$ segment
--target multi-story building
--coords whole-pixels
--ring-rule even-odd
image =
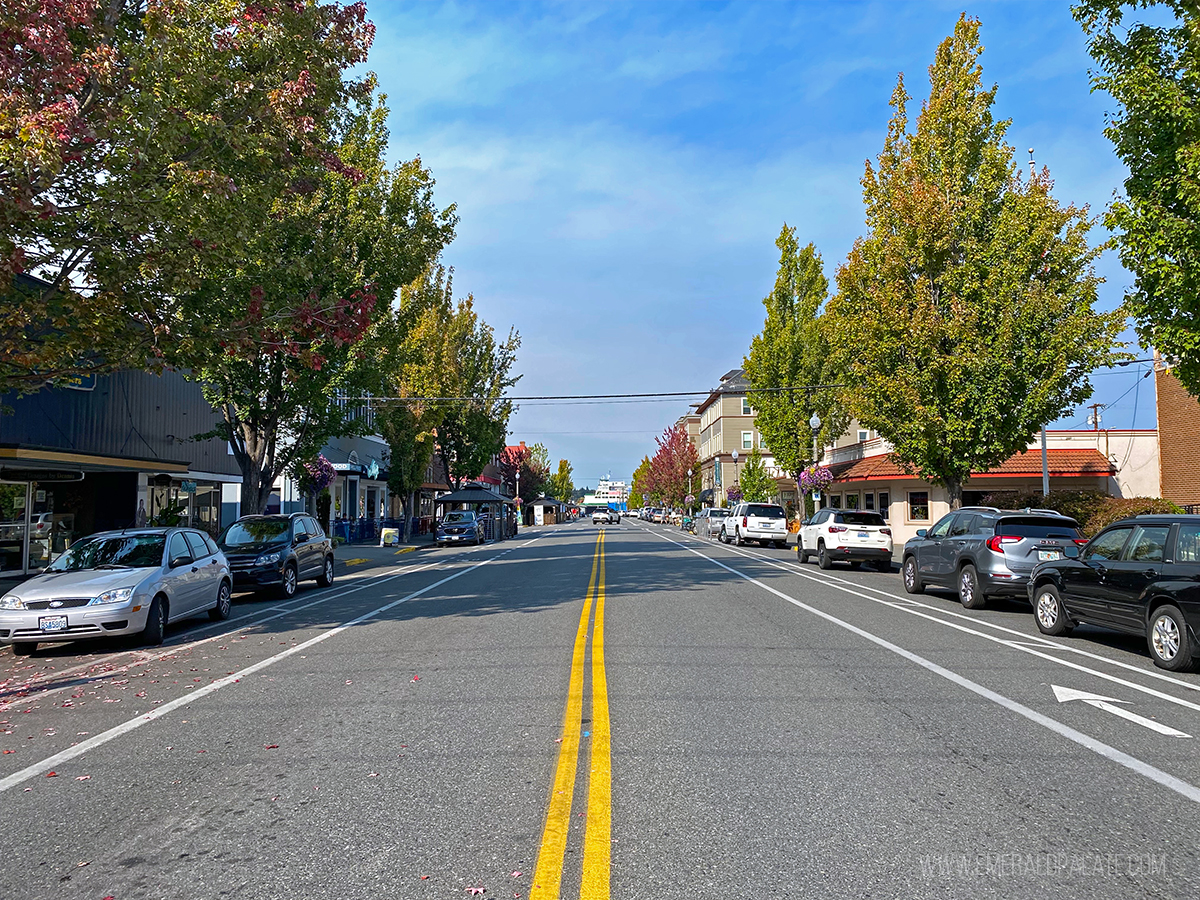
[[[1200,402],[1188,392],[1161,359],[1156,359],[1155,370],[1156,401],[1160,452],[1160,474],[1162,497],[1190,508],[1200,504],[1200,454],[1196,449],[1196,438],[1200,431]]]
[[[749,400],[750,385],[741,369],[735,369],[722,376],[720,383],[695,409],[698,416],[701,502],[721,506],[727,489],[737,483],[741,468],[753,450],[758,449],[769,471],[776,480],[777,488],[775,501],[789,505],[796,501],[796,484],[777,465],[755,424],[755,415]]]

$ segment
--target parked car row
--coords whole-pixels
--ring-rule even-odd
[[[214,621],[229,618],[233,589],[273,589],[287,599],[295,594],[299,580],[313,578],[322,586],[332,585],[334,574],[333,544],[313,516],[300,513],[288,515],[244,516],[228,527],[216,540],[201,531],[184,527],[157,527],[107,531],[79,539],[40,574],[10,589],[0,600],[0,644],[12,644],[15,655],[31,655],[40,643],[135,635],[149,645],[161,644],[167,624],[207,612]]]

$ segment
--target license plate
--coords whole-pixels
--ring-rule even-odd
[[[53,616],[39,617],[39,629],[44,632],[55,632],[68,630],[68,620],[66,615]]]
[[[1062,558],[1062,554],[1061,551],[1056,549],[1050,550],[1038,549],[1038,560],[1043,561],[1058,560]]]
[[[857,537],[862,540],[866,540],[869,539],[869,533],[865,532],[858,532]]]

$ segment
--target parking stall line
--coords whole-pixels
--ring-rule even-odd
[[[1200,686],[1154,671],[1147,670],[998,625],[894,595],[884,590],[839,579],[815,575],[804,571],[795,563],[781,561],[742,549],[725,547],[731,554],[762,562],[774,568],[852,595],[1012,649],[1043,660],[1099,678],[1200,713],[1200,704],[1155,689],[1042,651],[1051,649],[1075,652],[1088,658],[1191,690],[1199,690]],[[941,616],[950,616],[1017,636],[1020,640],[1010,640],[945,619]],[[863,590],[881,594],[888,599],[863,594]],[[663,538],[677,544],[671,538]]]
[[[385,612],[504,557],[519,547],[513,547],[508,550],[456,571],[437,581],[329,629],[311,638],[231,674],[217,679],[187,694],[107,730],[0,779],[0,794],[124,735],[132,732],[178,709],[240,681],[245,678],[321,643],[357,625],[370,620]],[[399,573],[372,584],[377,585],[397,578],[406,573]],[[353,590],[358,590],[372,585],[363,585]]]
[[[300,604],[288,607],[276,606],[210,625],[201,626],[201,632],[251,618],[250,622],[233,629],[220,631],[203,638],[175,643],[165,643],[162,652],[144,650],[130,651],[138,656],[129,662],[107,669],[103,673],[83,679],[68,686],[52,687],[8,700],[0,700],[0,712],[8,711],[15,705],[25,705],[77,686],[102,682],[114,675],[191,650],[204,644],[236,635],[243,631],[297,612],[335,600],[369,587],[386,583],[396,578],[438,567],[441,561],[418,566],[406,566],[374,576],[370,580],[315,599],[300,597],[288,602]],[[56,678],[63,678],[104,664],[107,660],[98,660],[94,662],[54,671],[49,676]],[[256,618],[261,612],[281,610],[273,615]],[[325,588],[320,591],[337,590],[339,588]]]
[[[860,627],[790,596],[752,576],[685,544],[660,534],[660,538],[719,567],[802,610],[860,637],[923,668],[932,673],[1065,738],[1196,803],[1200,803],[1200,788],[1150,764],[1054,719]],[[849,589],[826,583],[830,587],[849,593],[857,593]],[[858,593],[861,598],[880,603],[886,602]]]

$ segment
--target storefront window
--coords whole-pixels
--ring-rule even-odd
[[[24,483],[2,483],[0,487],[0,572],[21,572],[23,568],[24,547],[26,528],[26,516],[28,485]]]
[[[929,499],[927,491],[908,491],[909,516],[910,521],[928,521],[930,516],[929,507]]]
[[[845,494],[845,508],[848,509],[855,510],[859,508],[859,494],[855,492],[856,493],[849,493]]]
[[[880,491],[878,494],[878,511],[886,521],[888,517],[890,505],[890,493],[885,491]]]

